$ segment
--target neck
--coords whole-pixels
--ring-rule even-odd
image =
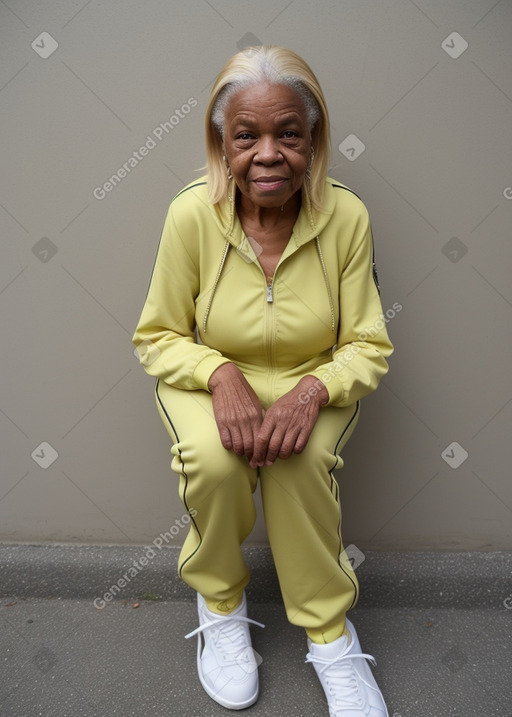
[[[285,224],[294,223],[297,218],[301,204],[301,195],[300,191],[296,193],[282,205],[275,207],[264,207],[257,205],[242,194],[237,193],[237,208],[240,218],[254,225],[258,225],[262,228],[270,229],[279,227]]]

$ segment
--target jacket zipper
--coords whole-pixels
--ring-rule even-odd
[[[322,269],[325,283],[327,291],[330,309],[331,317],[331,330],[335,333],[335,317],[333,300],[330,285],[326,268],[323,256],[320,245],[319,236],[317,236],[315,240],[317,251]]]
[[[275,315],[273,291],[273,286],[277,269],[269,285],[267,282],[266,291],[266,296],[267,310],[265,313],[265,334],[266,352],[268,364],[267,379],[268,388],[269,392],[269,396],[273,396],[274,392],[275,371],[274,350],[275,346],[274,342],[275,334],[275,329],[274,325]]]
[[[206,333],[206,327],[208,318],[213,300],[216,289],[219,282],[226,259],[228,253],[230,248],[230,243],[226,239],[223,254],[221,260],[214,283],[210,296],[203,320],[203,332]]]
[[[334,333],[335,329],[335,318],[333,300],[326,268],[318,236],[315,240],[317,251],[322,269],[330,307],[331,319],[331,328]],[[230,246],[229,241],[226,240],[224,250],[205,313],[203,320],[203,330],[206,334],[206,326],[214,295],[218,285]],[[275,276],[275,271],[271,283],[266,285],[266,302],[270,304],[273,303],[273,287]]]

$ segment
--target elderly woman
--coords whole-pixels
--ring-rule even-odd
[[[248,48],[229,59],[214,84],[206,113],[207,176],[184,187],[172,200],[165,222],[143,310],[133,338],[146,372],[156,377],[155,392],[158,411],[172,439],[172,469],[179,474],[179,495],[192,521],[179,558],[179,575],[197,592],[199,627],[187,636],[198,635],[197,667],[202,686],[212,698],[228,709],[242,709],[256,702],[259,688],[257,662],[251,643],[245,591],[250,575],[240,547],[256,522],[253,495],[259,478],[266,526],[288,620],[306,630],[308,641],[307,661],[312,663],[324,689],[332,716],[385,717],[387,710],[353,626],[345,617],[358,598],[358,583],[341,544],[339,490],[332,471],[343,466],[340,453],[358,421],[360,399],[377,388],[392,350],[382,317],[368,213],[360,199],[346,187],[326,175],[329,155],[329,119],[324,97],[312,69],[294,52],[274,46]]]

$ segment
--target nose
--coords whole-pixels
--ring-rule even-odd
[[[273,164],[282,161],[283,157],[279,148],[277,139],[275,137],[268,135],[262,135],[258,141],[257,152],[255,156],[255,161],[265,164]]]

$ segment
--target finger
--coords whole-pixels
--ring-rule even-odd
[[[218,425],[219,434],[221,442],[224,448],[228,450],[233,450],[233,443],[231,433],[228,428],[224,425]]]
[[[245,455],[244,450],[244,442],[242,434],[239,429],[238,425],[232,425],[230,429],[231,435],[232,445],[232,449],[235,454],[239,456]]]
[[[251,466],[253,467],[264,466],[268,450],[268,445],[274,426],[269,422],[265,423],[265,419],[262,424],[256,432],[255,435],[253,452]]]
[[[294,453],[301,453],[305,448],[315,424],[318,412],[315,414],[307,413],[303,413],[298,420],[296,415],[292,417],[283,435],[277,458],[288,459]],[[273,458],[273,453],[268,457]]]
[[[304,426],[298,434],[293,448],[293,452],[297,454],[301,453],[306,447],[310,436],[314,427],[314,423],[313,425]]]
[[[283,420],[268,425],[264,433],[260,434],[262,449],[262,458],[263,464],[269,466],[273,464],[277,458],[281,456],[281,452],[283,449],[283,444],[287,439],[289,433],[288,443],[289,441],[289,453],[290,455],[295,443],[295,438],[290,431],[290,427],[283,424]],[[285,445],[285,454],[288,450],[288,445]]]
[[[253,457],[254,447],[254,429],[252,423],[248,423],[243,425],[241,431],[241,438],[243,442],[243,453],[250,463]]]
[[[297,441],[301,431],[301,427],[291,427],[289,426],[281,441],[281,444],[277,453],[276,458],[287,459],[295,452]]]
[[[265,458],[266,452],[266,445],[263,444],[259,438],[256,438],[254,442],[253,451],[252,455],[250,459],[250,466],[253,468],[260,467],[264,465]]]

